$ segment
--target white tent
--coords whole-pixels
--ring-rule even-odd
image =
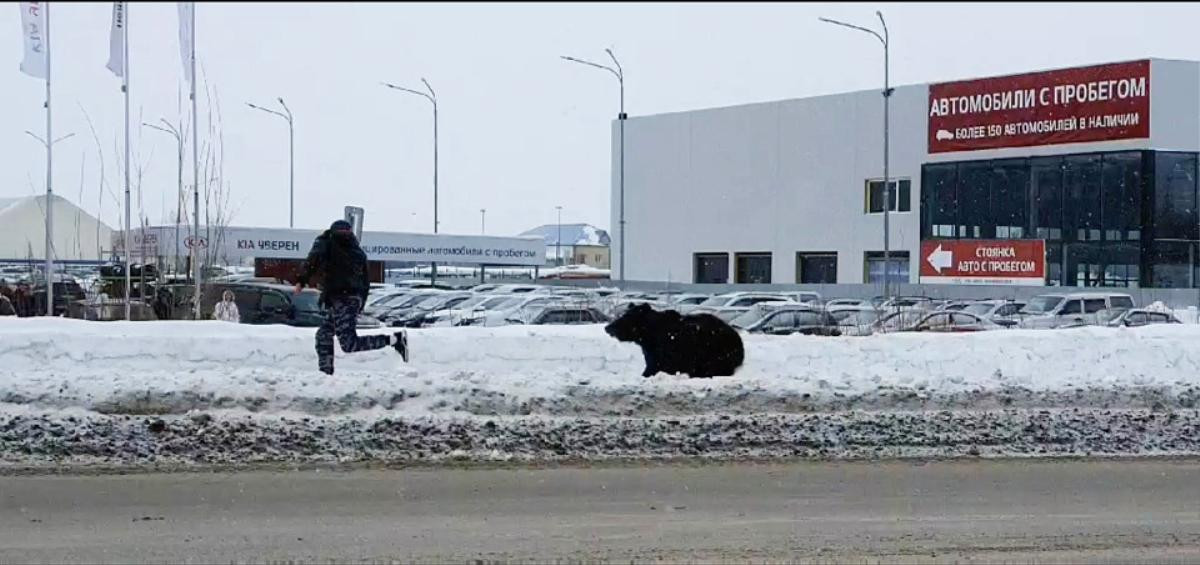
[[[98,260],[111,248],[111,229],[102,222],[66,199],[56,195],[53,198],[53,240],[54,260]],[[0,260],[44,260],[46,195],[33,197],[13,198],[0,198]]]

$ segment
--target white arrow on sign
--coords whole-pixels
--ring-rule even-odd
[[[948,250],[944,250],[940,244],[936,248],[927,258],[929,262],[940,275],[942,270],[950,268],[953,264],[953,253]]]

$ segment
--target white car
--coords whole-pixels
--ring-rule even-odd
[[[825,306],[826,310],[837,325],[843,336],[863,336],[872,334],[872,327],[884,313],[870,305],[844,305]]]
[[[712,297],[696,306],[687,309],[681,313],[710,313],[728,321],[747,311],[756,304],[767,302],[784,302],[797,303],[791,299],[778,294],[745,292],[736,292]]]
[[[507,300],[488,309],[469,313],[460,318],[456,325],[499,326],[506,325],[505,319],[517,311],[528,307],[568,301],[568,298],[546,294],[524,294],[511,297]]]
[[[1035,296],[1018,313],[1022,318],[1019,325],[1020,328],[1050,329],[1068,326],[1090,325],[1101,323],[1096,314],[1103,310],[1126,309],[1134,309],[1134,301],[1130,295],[1121,293],[1112,293],[1097,292],[1091,293],[1050,294]]]
[[[465,320],[479,313],[492,310],[520,295],[496,295],[486,294],[473,297],[450,309],[443,309],[432,313],[426,319],[426,325],[437,327],[450,327],[460,325]]]
[[[684,293],[671,297],[670,303],[672,306],[677,308],[682,307],[697,306],[712,297],[711,295],[703,294]]]

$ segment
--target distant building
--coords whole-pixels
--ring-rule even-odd
[[[547,224],[524,232],[519,235],[541,237],[545,243],[547,265],[584,265],[600,269],[610,269],[610,237],[607,231],[588,224]]]
[[[0,198],[0,261],[41,261],[45,260],[46,238],[45,224],[47,196],[42,195],[16,198]],[[98,219],[63,197],[55,195],[53,199],[53,239],[54,259],[62,261],[83,260],[101,260],[111,249],[110,241],[112,230]]]

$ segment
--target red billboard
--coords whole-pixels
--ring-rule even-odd
[[[1045,284],[1046,268],[1045,240],[926,240],[921,243],[919,279],[922,284],[984,284],[1041,286]]]
[[[1137,61],[930,85],[928,115],[928,151],[934,153],[1126,139],[1149,138],[1150,129],[1150,61]]]

